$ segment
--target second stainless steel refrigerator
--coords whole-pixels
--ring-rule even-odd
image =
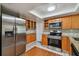
[[[26,44],[25,37],[26,39],[25,35],[26,37],[26,30],[25,25],[24,21],[25,23],[24,19],[19,18],[5,14],[2,14],[2,55],[5,56],[13,56],[23,54],[21,53],[25,52],[26,48]]]

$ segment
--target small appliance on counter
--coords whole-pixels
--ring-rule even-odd
[[[49,26],[49,30],[50,34],[48,36],[48,45],[51,46],[59,48],[61,48],[61,40],[62,32],[61,28],[62,22],[59,21],[59,22],[50,23]]]

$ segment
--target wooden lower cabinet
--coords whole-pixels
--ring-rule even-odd
[[[62,39],[62,50],[64,50],[69,54],[71,55],[72,54],[71,43],[69,39],[69,37],[65,36],[63,36]]]
[[[32,34],[27,34],[26,37],[26,42],[29,43],[30,43],[36,40],[36,34],[34,33],[30,33]]]
[[[47,46],[48,44],[47,35],[46,34],[42,34],[42,45],[43,45]]]

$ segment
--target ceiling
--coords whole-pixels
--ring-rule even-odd
[[[13,11],[20,13],[21,15],[25,15],[26,18],[31,19],[35,19],[36,20],[38,18],[43,19],[49,17],[54,17],[58,16],[56,17],[60,16],[74,14],[79,13],[79,4],[75,3],[3,3],[5,4],[1,4],[3,5],[7,8],[11,9]],[[57,8],[53,11],[48,11],[48,9],[47,11],[48,7],[52,6],[55,5],[56,7]]]

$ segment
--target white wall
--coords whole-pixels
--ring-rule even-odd
[[[43,32],[44,26],[44,21],[36,21],[36,41],[41,41]],[[39,18],[38,20],[40,20]]]

